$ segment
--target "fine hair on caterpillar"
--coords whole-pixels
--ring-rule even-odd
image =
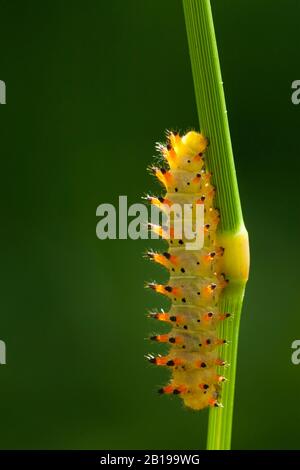
[[[176,236],[176,211],[168,219],[169,226],[159,225],[149,227],[168,243],[168,249],[162,252],[149,251],[147,255],[149,259],[165,267],[170,274],[167,284],[150,283],[146,286],[170,299],[170,307],[168,311],[152,312],[148,315],[151,319],[169,324],[171,330],[165,334],[156,333],[150,336],[150,340],[157,343],[165,343],[170,346],[167,355],[150,355],[146,356],[150,363],[169,368],[171,372],[171,381],[159,389],[159,393],[179,395],[187,407],[197,410],[210,406],[221,406],[221,383],[226,380],[224,375],[219,372],[219,368],[227,365],[219,356],[218,349],[227,342],[225,338],[220,338],[218,334],[218,325],[230,317],[230,313],[219,311],[219,299],[222,292],[229,282],[222,268],[223,247],[218,244],[217,226],[222,215],[214,206],[215,189],[211,183],[211,175],[207,170],[204,163],[204,154],[208,145],[208,139],[200,133],[191,131],[181,137],[178,132],[168,132],[166,145],[158,144],[157,148],[163,159],[162,167],[151,167],[151,171],[167,191],[163,197],[148,196],[148,201],[159,208],[163,212],[174,205],[181,208],[186,206],[190,209],[182,214],[181,226],[188,222],[190,232],[184,232],[181,237]],[[188,243],[192,236],[196,237],[196,243]]]

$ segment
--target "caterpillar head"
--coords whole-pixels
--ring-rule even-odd
[[[182,137],[182,142],[191,150],[193,154],[197,154],[205,152],[206,149],[208,145],[208,139],[200,133],[194,131],[190,131]]]

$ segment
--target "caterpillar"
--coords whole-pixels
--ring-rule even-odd
[[[149,201],[163,211],[164,204],[190,204],[194,209],[198,203],[204,205],[204,246],[198,250],[185,250],[187,241],[184,237],[176,239],[171,229],[167,235],[165,227],[153,225],[149,228],[168,242],[168,251],[162,252],[148,251],[147,256],[153,261],[165,267],[170,275],[167,285],[152,282],[145,285],[151,289],[168,297],[172,303],[168,313],[162,311],[149,313],[150,318],[169,324],[171,328],[168,333],[151,335],[150,339],[155,342],[168,343],[169,349],[166,355],[155,355],[149,353],[146,357],[150,363],[169,368],[172,374],[170,382],[158,390],[162,394],[171,394],[181,396],[186,407],[198,410],[211,406],[216,407],[221,406],[221,383],[227,379],[218,373],[218,366],[227,366],[218,354],[218,347],[226,342],[226,339],[218,337],[217,328],[220,323],[230,317],[230,313],[221,312],[218,307],[220,294],[229,282],[222,270],[222,257],[225,249],[217,244],[217,228],[220,218],[219,212],[214,206],[215,189],[211,182],[211,174],[206,170],[204,154],[210,142],[202,133],[191,131],[181,137],[178,132],[168,132],[166,145],[158,144],[158,149],[163,160],[163,165],[149,168],[166,190],[165,197],[148,197]]]

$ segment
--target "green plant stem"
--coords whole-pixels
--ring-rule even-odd
[[[226,312],[234,312],[234,316],[222,325],[220,329],[220,337],[225,338],[230,338],[230,343],[222,348],[220,355],[228,364],[227,370],[220,372],[227,377],[227,382],[222,385],[222,404],[225,408],[212,408],[209,413],[209,418],[207,442],[207,450],[227,450],[231,448],[231,439],[234,401],[238,342],[240,318],[241,311],[245,287],[243,284],[232,284],[225,290],[220,301],[220,310]]]
[[[209,138],[210,145],[206,154],[207,165],[213,176],[213,182],[217,189],[216,204],[220,211],[221,219],[218,230],[219,234],[226,235],[230,246],[230,240],[234,241],[235,237],[239,232],[244,231],[246,241],[241,256],[241,264],[247,264],[247,255],[243,255],[247,250],[247,233],[244,226],[237,182],[222,80],[212,14],[209,0],[183,0],[183,4],[186,24],[198,113],[201,124],[201,132]],[[240,317],[247,275],[235,275],[239,270],[235,270],[228,287],[224,291],[220,299],[220,310],[232,313],[232,320],[225,321],[220,330],[221,335],[231,343],[222,347],[221,357],[230,364],[225,374],[229,381],[222,386],[222,403],[224,408],[210,409],[207,449],[230,449],[233,412],[238,340]],[[246,266],[243,272],[248,272]]]
[[[217,47],[211,9],[209,0],[183,0],[184,9],[195,91],[198,113],[201,123],[201,130],[210,140],[210,146],[206,155],[209,167],[213,174],[215,184],[217,188],[217,203],[222,211],[222,216],[220,229],[226,231],[236,230],[243,222],[241,207],[234,164],[226,107]]]

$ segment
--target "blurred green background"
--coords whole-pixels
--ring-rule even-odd
[[[43,1],[22,2],[2,0],[0,4],[1,78],[7,84],[7,105],[0,107],[2,172],[1,275],[1,305],[0,338],[7,344],[7,365],[0,367],[0,448],[5,449],[63,448],[68,449],[180,449],[205,448],[207,412],[195,413],[185,410],[179,400],[160,397],[155,390],[166,380],[167,374],[145,363],[144,354],[156,349],[144,340],[155,327],[146,317],[146,309],[164,305],[160,298],[144,290],[144,280],[165,279],[164,272],[144,260],[141,255],[148,246],[158,248],[161,242],[122,240],[99,241],[96,237],[96,207],[103,202],[117,203],[119,195],[128,195],[129,203],[139,202],[143,193],[159,189],[146,170],[153,154],[155,141],[164,139],[165,128],[187,129],[198,125],[181,0]],[[299,216],[299,107],[291,104],[291,82],[299,78],[299,31],[300,3],[296,0],[213,0],[212,4],[244,216],[251,239],[251,275],[246,296],[241,327],[233,437],[233,449],[300,448],[299,410],[300,367],[291,364],[291,342],[300,337],[299,291],[294,276],[298,276],[300,227]]]

